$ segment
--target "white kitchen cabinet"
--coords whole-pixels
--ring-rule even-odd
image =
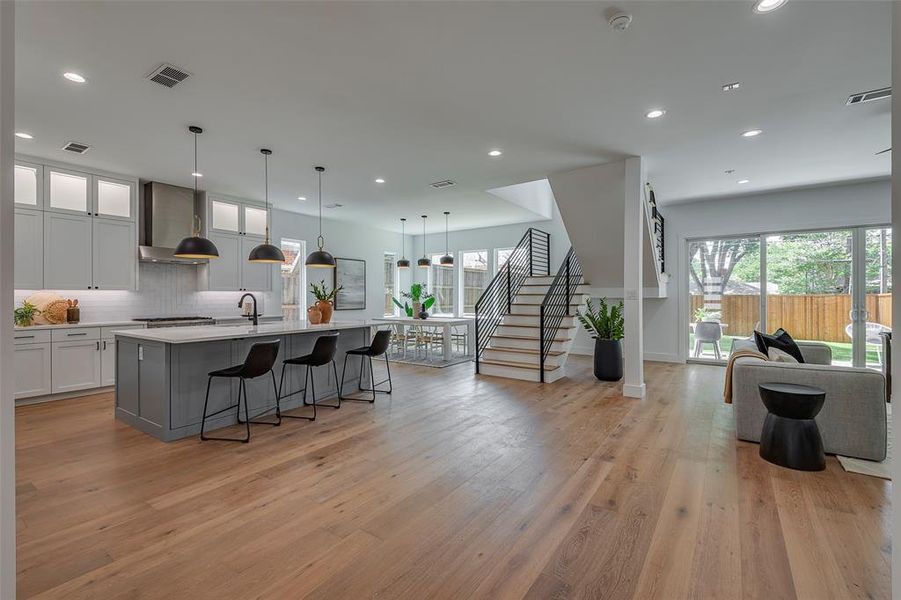
[[[71,214],[88,215],[92,213],[94,204],[90,174],[78,171],[53,167],[45,166],[44,171],[45,210]]]
[[[14,278],[14,289],[37,290],[43,289],[43,236],[44,220],[42,211],[17,207],[14,212],[14,235],[15,239]]]
[[[209,235],[209,239],[216,245],[220,257],[210,259],[208,265],[208,289],[214,291],[238,291],[241,287],[241,270],[240,266],[241,238],[238,234],[228,234],[214,233]]]
[[[114,338],[101,340],[101,385],[106,386],[110,386],[115,385],[116,379],[116,343]]]
[[[94,204],[93,215],[106,218],[130,221],[135,221],[136,201],[137,197],[135,181],[118,179],[95,174],[92,178]]]
[[[54,212],[44,212],[44,237],[43,241],[44,289],[75,290],[93,288],[92,267],[92,218],[87,216]]]
[[[16,160],[15,164],[14,175],[14,201],[16,205],[23,207],[41,210],[44,206],[43,193],[43,166],[38,164]]]
[[[256,207],[247,205],[243,205],[243,234],[249,236],[254,235],[264,237],[266,233],[266,229],[268,222],[268,211],[263,207]]]
[[[134,222],[115,219],[96,217],[92,218],[92,274],[93,288],[101,290],[132,290],[136,288],[136,247],[137,243]]]
[[[57,393],[68,392],[101,387],[101,340],[84,339],[77,341],[56,342],[52,344],[52,362],[51,393]]]
[[[15,399],[26,398],[51,394],[51,343],[20,344],[18,338],[14,349]]]
[[[237,234],[243,236],[265,236],[266,228],[269,217],[269,213],[263,204],[259,204],[252,201],[248,201],[211,195],[208,196],[207,209],[210,232]]]
[[[241,244],[240,260],[241,270],[241,290],[252,291],[270,291],[271,287],[271,275],[276,265],[269,263],[253,263],[248,261],[249,254],[254,247],[261,244],[266,240],[262,237],[241,237]]]

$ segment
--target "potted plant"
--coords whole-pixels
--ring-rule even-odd
[[[585,313],[577,312],[577,317],[583,326],[595,340],[594,361],[594,375],[601,381],[619,381],[623,376],[623,368],[622,341],[624,330],[623,307],[622,302],[609,307],[605,297],[599,300],[599,306],[596,310],[590,297],[587,302],[587,309]]]
[[[310,284],[312,293],[317,301],[315,305],[319,310],[321,314],[320,323],[324,324],[329,323],[333,312],[333,302],[338,292],[342,289],[342,285],[335,288],[330,291],[322,279],[319,284],[313,283]]]
[[[21,307],[14,309],[14,321],[17,326],[25,327],[33,325],[34,318],[42,312],[33,304],[27,301],[24,301]]]
[[[435,298],[433,294],[426,293],[424,284],[418,283],[413,283],[410,288],[410,292],[403,292],[402,297],[409,299],[412,303],[412,307],[406,301],[402,304],[397,298],[392,297],[393,303],[405,312],[406,316],[424,319],[428,317],[428,309],[432,307],[435,302]]]

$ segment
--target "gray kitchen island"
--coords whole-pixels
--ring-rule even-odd
[[[199,435],[209,372],[242,363],[254,342],[281,339],[278,359],[274,367],[276,381],[281,378],[282,360],[310,353],[318,335],[339,332],[339,340],[336,360],[340,378],[345,351],[369,344],[371,323],[363,321],[350,321],[315,326],[299,320],[257,325],[179,327],[116,331],[116,418],[164,442]],[[274,407],[276,398],[270,376],[247,381],[248,401],[251,415]],[[211,389],[208,412],[213,413],[237,402],[238,381],[214,378]],[[322,400],[337,393],[338,388],[331,368],[313,368],[317,399]],[[351,357],[347,363],[345,394],[356,392],[361,364],[359,357]],[[302,389],[305,368],[289,368],[285,378],[283,396]],[[207,420],[206,431],[237,423],[236,412],[228,411]],[[302,393],[282,399],[282,412],[302,406]],[[368,371],[364,376],[364,385],[368,384]]]

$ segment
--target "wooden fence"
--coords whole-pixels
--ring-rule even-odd
[[[769,295],[767,299],[767,331],[772,331],[782,326],[796,339],[816,340],[834,342],[851,342],[844,329],[850,322],[851,299],[849,295]],[[728,324],[724,334],[734,336],[750,336],[759,318],[759,295],[724,295],[721,301],[722,322]],[[875,322],[891,327],[891,293],[883,294],[866,294],[866,307],[869,313],[868,321]],[[691,295],[691,321],[696,309],[704,305],[703,295]]]

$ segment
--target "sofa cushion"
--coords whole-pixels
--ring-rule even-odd
[[[788,353],[778,348],[774,347],[770,347],[767,354],[769,359],[776,362],[789,363],[797,364],[798,362],[795,358]]]
[[[755,342],[760,352],[768,355],[769,348],[776,348],[785,352],[794,358],[799,363],[805,362],[802,354],[797,344],[784,329],[780,328],[771,335],[754,330],[754,334]]]

